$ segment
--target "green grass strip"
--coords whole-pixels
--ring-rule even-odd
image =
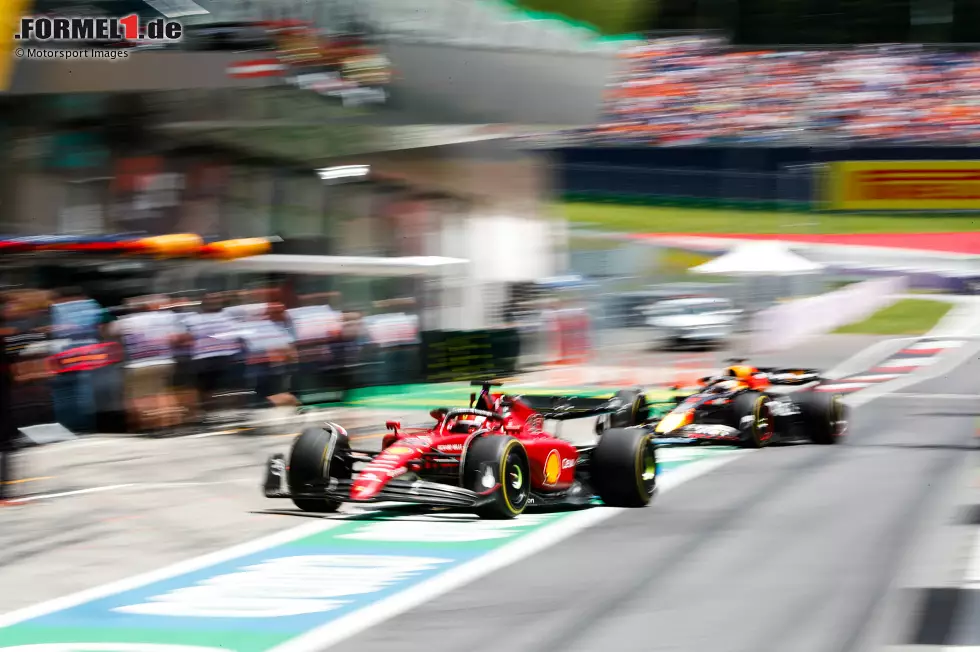
[[[837,329],[836,333],[886,335],[921,335],[931,330],[947,313],[952,307],[952,303],[925,299],[902,299],[891,305],[878,311],[866,319]]]

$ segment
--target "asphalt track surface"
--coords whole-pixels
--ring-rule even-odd
[[[954,497],[972,466],[977,407],[962,395],[978,396],[980,363],[973,359],[943,377],[876,399],[855,411],[848,443],[835,447],[793,446],[758,451],[658,497],[649,509],[625,511],[540,553],[449,593],[339,644],[334,649],[353,652],[399,649],[494,651],[615,649],[620,650],[853,651],[902,642],[919,606],[901,586],[932,584],[932,576],[955,573],[956,559],[934,560],[926,543],[939,537],[954,517]],[[0,588],[0,613],[147,571],[297,525],[300,517],[275,513],[256,487],[267,455],[288,448],[288,437],[215,436],[164,440],[103,438],[39,448],[20,461],[32,491],[78,493],[0,508]],[[835,348],[814,345],[791,356],[759,363],[830,366],[868,344],[855,342]],[[357,442],[367,449],[378,446],[376,437]]]

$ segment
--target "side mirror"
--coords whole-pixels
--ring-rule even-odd
[[[518,425],[508,425],[504,427],[506,433],[514,435],[519,434],[522,428]]]
[[[401,421],[386,421],[386,429],[396,432],[401,428]]]

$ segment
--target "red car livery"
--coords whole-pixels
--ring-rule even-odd
[[[596,495],[607,505],[638,507],[648,504],[655,490],[657,466],[652,434],[639,426],[644,418],[636,404],[644,400],[639,393],[620,392],[613,399],[525,396],[490,393],[491,383],[479,383],[484,388],[467,408],[432,410],[433,425],[404,429],[398,422],[389,422],[380,453],[353,451],[344,427],[330,423],[304,431],[293,443],[289,456],[275,455],[267,462],[265,496],[272,498],[289,498],[303,511],[332,512],[344,503],[401,502],[470,509],[488,518],[513,518],[530,506],[587,505]],[[561,420],[608,415],[611,427],[601,430],[595,443],[577,445],[544,430],[544,420]]]

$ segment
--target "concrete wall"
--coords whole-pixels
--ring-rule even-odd
[[[14,71],[10,94],[17,95],[46,93],[125,92],[176,90],[199,88],[209,89],[222,88],[249,88],[269,85],[272,78],[239,79],[228,75],[228,66],[245,61],[270,58],[267,52],[244,53],[204,52],[134,52],[125,59],[110,60],[94,59],[58,60],[20,60]]]
[[[613,52],[541,52],[426,43],[388,42],[385,47],[396,73],[390,96],[392,106],[411,115],[424,116],[428,123],[506,123],[575,126],[593,125],[599,120],[605,86],[621,63]]]

